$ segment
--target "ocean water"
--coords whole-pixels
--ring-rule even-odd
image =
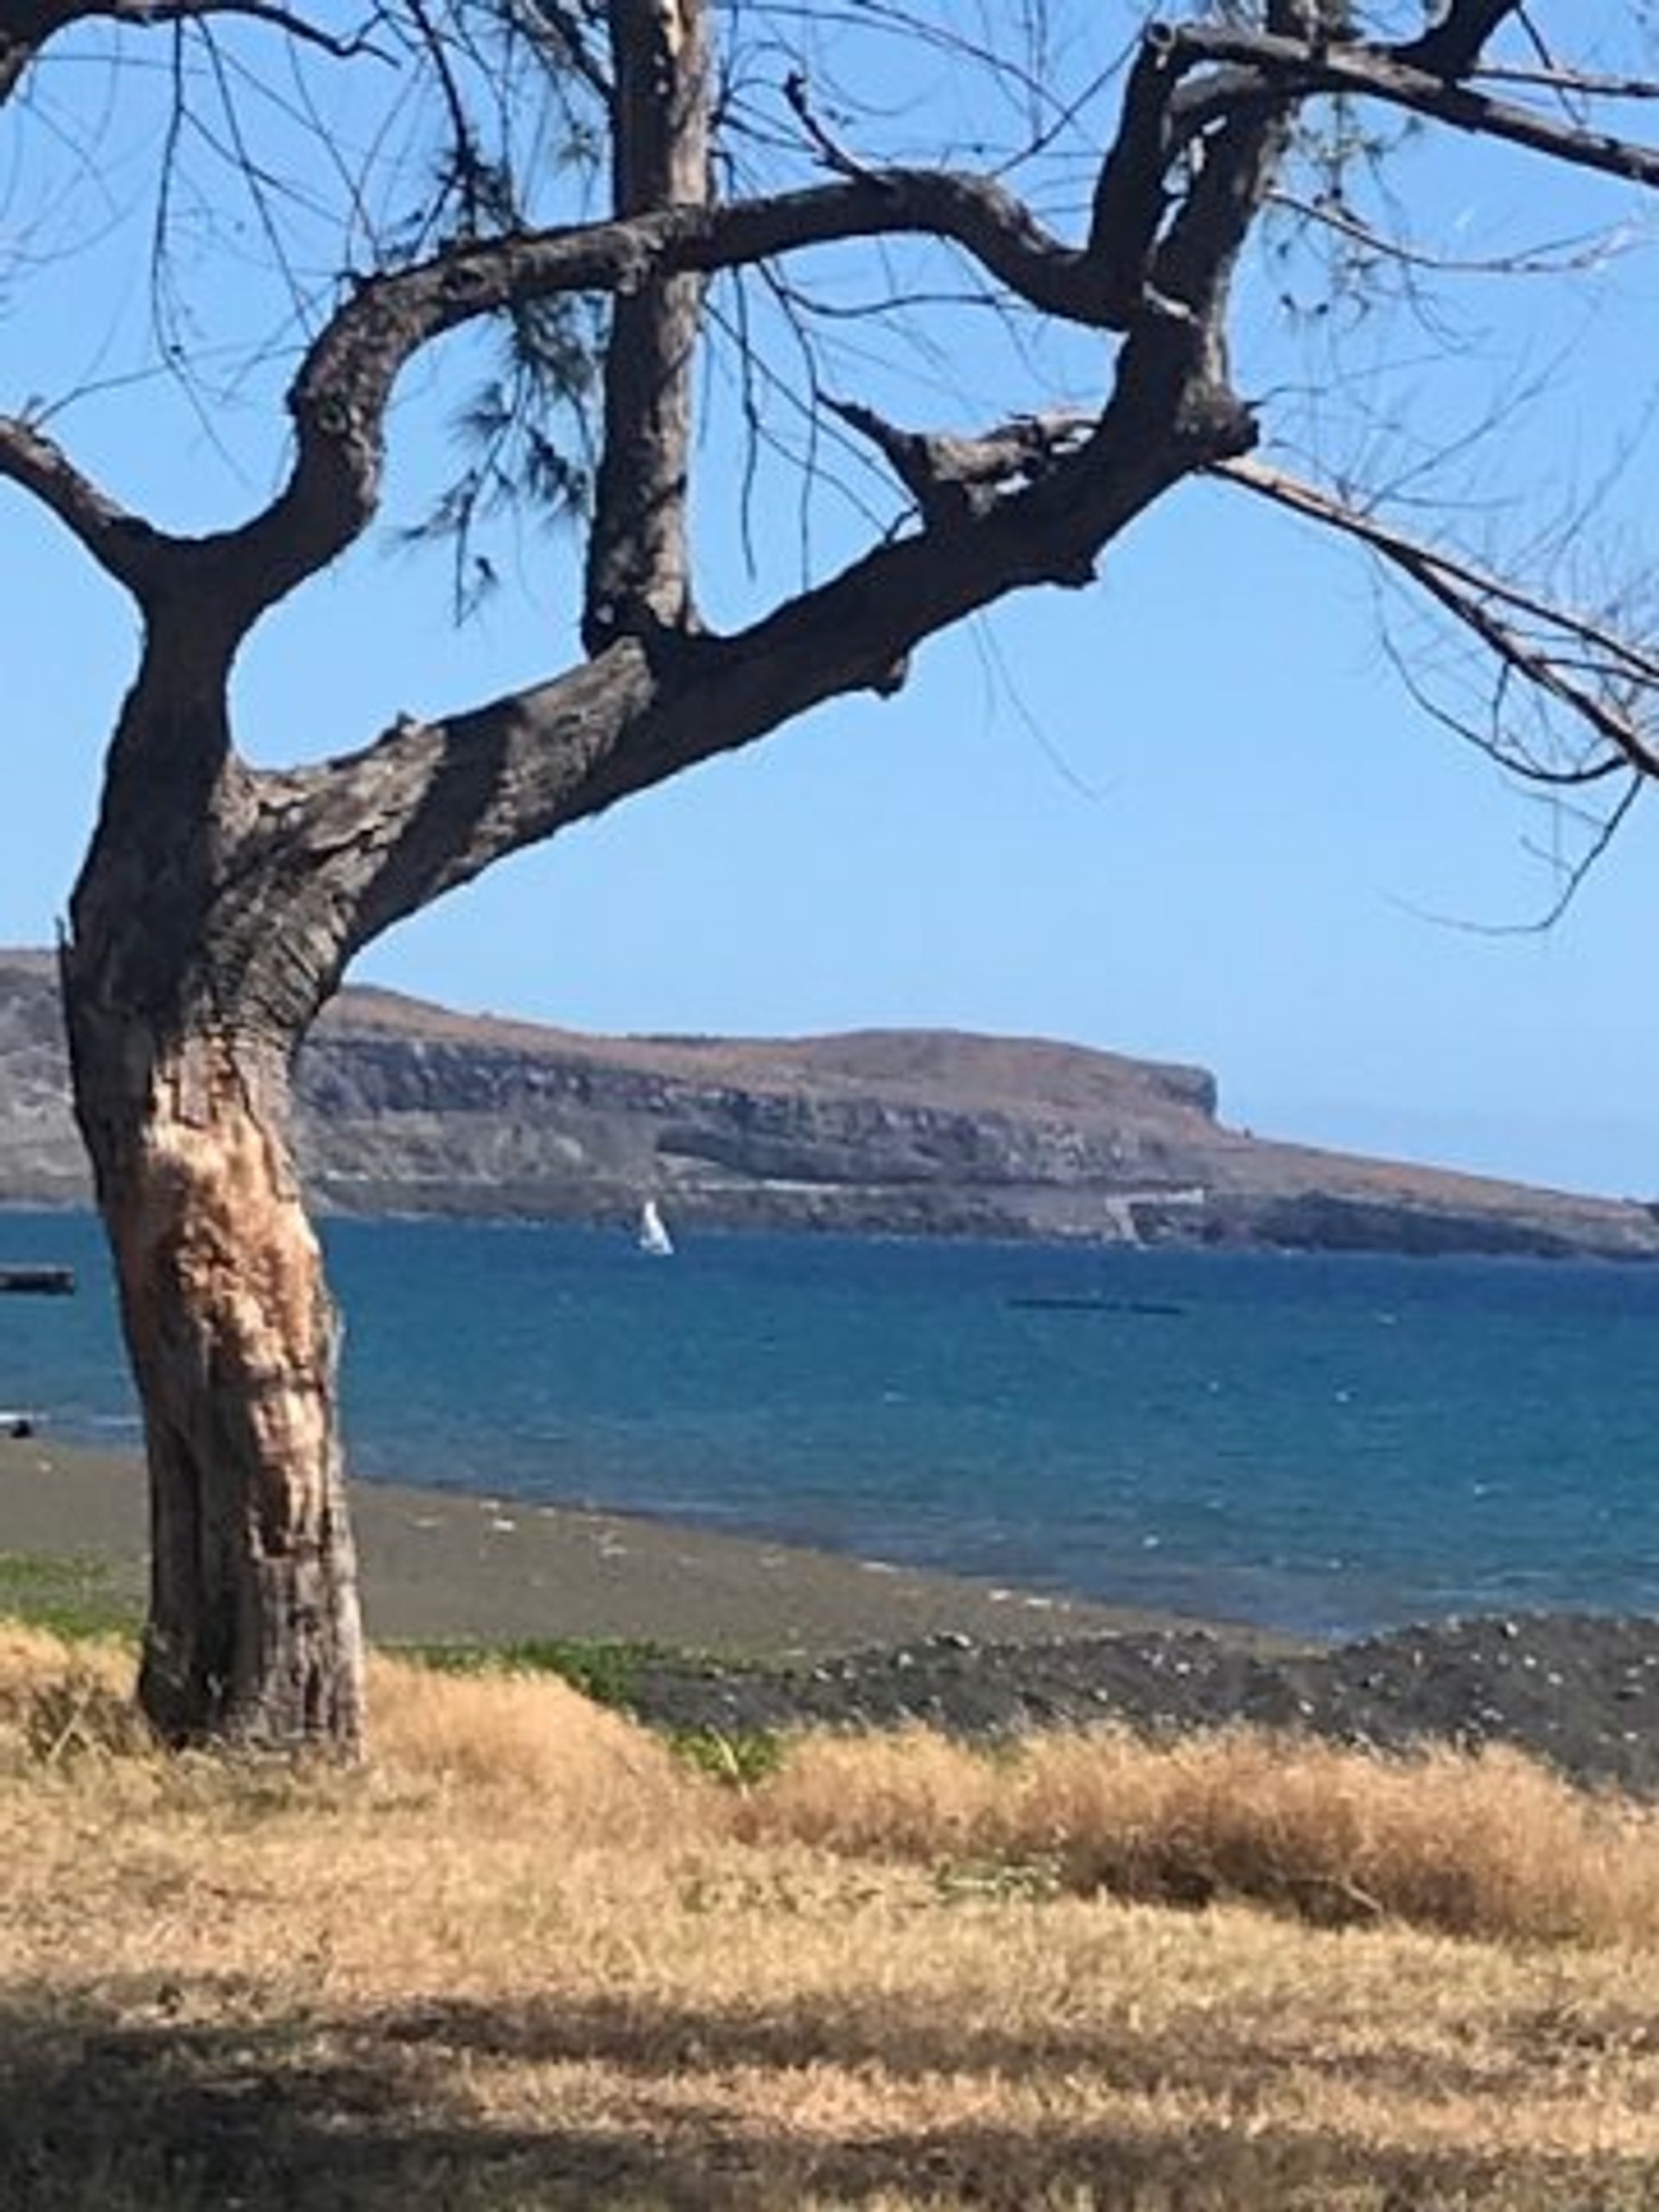
[[[1659,1611],[1659,1269],[1593,1264],[1096,1251],[1021,1246],[687,1234],[671,1262],[644,1258],[625,1233],[441,1223],[340,1221],[325,1231],[347,1329],[344,1389],[352,1463],[359,1472],[498,1496],[626,1509],[1052,1590],[1321,1632],[1357,1630],[1479,1608]],[[81,1272],[74,1300],[0,1299],[0,1403],[41,1407],[65,1440],[123,1445],[138,1434],[96,1224],[83,1217],[0,1213],[0,1262],[66,1261]]]

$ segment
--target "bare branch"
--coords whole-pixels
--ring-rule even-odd
[[[1659,83],[1651,79],[1560,67],[1483,64],[1471,73],[1482,83],[1513,85],[1548,92],[1561,99],[1592,99],[1647,103],[1659,99]]]
[[[1643,717],[1633,702],[1659,700],[1659,658],[1594,618],[1546,599],[1453,554],[1401,531],[1372,513],[1250,457],[1225,458],[1211,472],[1357,541],[1413,583],[1490,652],[1499,663],[1561,706],[1643,776],[1659,776],[1659,753],[1651,717]],[[1488,752],[1499,753],[1497,745],[1479,740]],[[1575,660],[1575,650],[1589,654],[1586,661]]]
[[[531,38],[550,44],[556,60],[568,64],[608,110],[613,96],[612,83],[593,51],[587,29],[575,8],[563,4],[562,0],[517,0],[515,16]]]
[[[30,492],[63,523],[105,572],[142,600],[152,590],[175,544],[102,492],[75,467],[57,443],[22,417],[0,417],[0,475]]]
[[[241,18],[265,25],[297,41],[343,60],[368,56],[387,62],[394,58],[365,31],[343,35],[327,30],[276,0],[0,0],[0,105],[9,96],[35,55],[55,35],[76,23],[98,21],[137,29],[216,16]]]
[[[1364,253],[1405,267],[1444,275],[1510,276],[1573,274],[1603,267],[1632,243],[1631,235],[1620,229],[1497,254],[1459,256],[1437,251],[1373,228],[1333,199],[1309,200],[1277,187],[1268,195],[1269,203],[1360,248]]]
[[[1097,418],[1072,412],[1024,416],[972,436],[904,430],[862,404],[824,396],[823,404],[881,451],[930,524],[940,527],[985,511],[987,504],[1012,484],[1033,481],[1090,433]]]
[[[1375,99],[1478,136],[1516,144],[1568,164],[1651,188],[1659,184],[1659,149],[1546,116],[1534,110],[1512,105],[1402,60],[1400,49],[1349,43],[1320,43],[1223,26],[1183,26],[1173,34],[1179,56],[1189,71],[1202,62],[1224,65],[1185,82],[1172,97],[1171,115],[1181,140],[1191,140],[1225,115],[1268,98],[1300,99],[1315,93],[1343,92]]]
[[[1560,887],[1541,912],[1526,920],[1500,923],[1479,922],[1465,917],[1436,912],[1408,903],[1405,910],[1435,925],[1471,936],[1491,938],[1539,937],[1550,934],[1570,910],[1592,872],[1619,833],[1645,788],[1645,779],[1637,772],[1628,771],[1626,782],[1613,805],[1601,817],[1588,823],[1589,840],[1584,850],[1568,864],[1557,855],[1546,855],[1528,840],[1522,846],[1533,857],[1548,860],[1557,875]]]
[[[1525,745],[1517,746],[1506,741],[1501,713],[1510,671],[1501,664],[1481,724],[1454,711],[1432,692],[1426,677],[1382,620],[1379,626],[1379,641],[1384,655],[1403,690],[1425,718],[1500,767],[1504,773],[1524,784],[1538,786],[1554,793],[1599,785],[1614,777],[1639,779],[1639,773],[1617,753],[1598,753],[1586,760],[1544,760]]]
[[[367,30],[343,35],[328,31],[274,0],[96,0],[94,4],[73,10],[78,18],[100,20],[136,27],[213,16],[238,17],[260,23],[342,60],[365,56],[390,63],[395,59],[384,47],[377,45]]]
[[[855,178],[868,175],[868,168],[841,146],[817,116],[812,105],[805,72],[797,69],[786,73],[782,88],[786,105],[796,117],[823,166],[832,174]]]

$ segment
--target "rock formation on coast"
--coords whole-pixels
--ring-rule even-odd
[[[303,1148],[315,1198],[334,1210],[621,1221],[653,1194],[677,1224],[1253,1247],[1659,1257],[1659,1220],[1649,1205],[1541,1191],[1492,1179],[1266,1141],[1225,1126],[1211,1073],[1049,1042],[931,1032],[874,1032],[800,1039],[606,1039],[444,1009],[377,989],[345,990],[319,1025],[301,1063]],[[49,955],[0,951],[0,1200],[83,1204],[86,1172],[68,1106],[67,1076]]]

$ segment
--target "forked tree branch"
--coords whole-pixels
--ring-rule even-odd
[[[372,518],[378,503],[387,408],[397,378],[419,350],[441,334],[518,303],[563,293],[636,293],[656,278],[725,270],[838,241],[878,236],[929,236],[961,247],[993,278],[1041,312],[1091,328],[1121,327],[1117,309],[1086,254],[1056,239],[1003,186],[985,178],[946,171],[887,169],[868,177],[719,206],[672,207],[632,218],[457,245],[413,267],[363,281],[310,346],[289,392],[296,447],[286,484],[268,506],[243,524],[197,540],[149,531],[153,563],[118,574],[142,598],[168,583],[210,575],[226,621],[245,632],[262,613],[350,546]],[[46,498],[52,471],[24,467],[0,471]]]
[[[1040,312],[1086,327],[1125,330],[1175,308],[1201,319],[1217,348],[1221,325],[1203,303],[1224,283],[1256,207],[1293,100],[1308,89],[1360,89],[1466,120],[1457,102],[1475,102],[1481,127],[1506,135],[1495,103],[1400,62],[1394,53],[1287,35],[1190,27],[1150,38],[1145,52],[1157,60],[1156,95],[1186,129],[1222,121],[1153,256],[1150,283],[1106,253],[1100,225],[1084,249],[1064,245],[997,181],[950,172],[893,168],[728,206],[661,206],[609,222],[459,245],[413,268],[368,279],[335,315],[312,346],[289,393],[296,448],[288,481],[276,499],[246,524],[192,545],[209,551],[228,619],[243,626],[351,543],[372,516],[378,499],[385,411],[397,376],[417,350],[442,332],[516,303],[573,290],[617,294],[624,319],[676,283],[821,244],[874,236],[927,235],[962,247],[990,278]],[[638,591],[664,599],[663,620],[686,605],[683,550],[683,453],[677,467],[671,450],[682,434],[665,422],[641,442],[625,435],[627,423],[648,428],[652,384],[662,392],[662,348],[614,347],[616,359],[655,359],[626,405],[616,407],[593,576],[621,579],[618,594],[594,590],[595,607]],[[1147,131],[1154,91],[1132,79],[1122,134],[1101,179],[1105,204],[1125,204],[1110,180],[1121,154],[1151,207],[1150,170],[1166,149],[1131,156],[1137,132]],[[1567,159],[1606,166],[1611,143],[1527,113],[1522,118],[1531,141]],[[1624,147],[1619,171],[1659,179],[1659,156]],[[1180,72],[1217,62],[1198,79],[1172,87],[1165,61],[1173,54]],[[619,9],[662,13],[653,0],[618,0]],[[1137,263],[1147,243],[1145,221],[1135,226]],[[631,372],[619,365],[612,382],[620,390]],[[1474,16],[1454,10],[1465,32]]]
[[[1143,363],[1120,372],[1117,392],[1089,436],[1032,482],[1006,494],[947,534],[928,530],[882,545],[735,635],[622,639],[563,677],[442,723],[403,722],[360,754],[267,783],[283,809],[284,837],[313,855],[302,896],[319,944],[334,931],[339,964],[396,921],[512,853],[696,763],[747,746],[827,700],[858,690],[892,690],[915,646],[1015,589],[1046,582],[1076,585],[1089,579],[1099,551],[1175,482],[1251,442],[1255,427],[1239,404],[1182,374]]]
[[[1257,203],[1252,174],[1256,166],[1275,167],[1281,150],[1289,108],[1257,99],[1246,131],[1236,132],[1220,162],[1227,180],[1203,172],[1184,197],[1171,194],[1169,174],[1186,139],[1179,127],[1183,80],[1202,57],[1175,28],[1154,20],[1145,29],[1128,75],[1118,130],[1097,175],[1091,207],[1088,252],[1109,277],[1126,320],[1168,305],[1167,279],[1197,251],[1200,234],[1216,225],[1222,189],[1234,192],[1253,216]],[[1317,13],[1314,0],[1267,0],[1268,30],[1303,48],[1313,37]],[[1243,244],[1243,232],[1224,219],[1230,259]],[[1204,287],[1204,272],[1194,264],[1188,284]],[[1158,242],[1173,205],[1176,210],[1168,237]],[[1185,244],[1175,243],[1175,232],[1185,231]],[[1179,276],[1173,296],[1182,298]]]
[[[997,492],[1009,474],[1004,452],[966,441],[956,458],[993,496],[969,503],[944,527],[936,505],[918,534],[880,545],[825,584],[799,594],[741,633],[721,639],[652,629],[602,648],[587,670],[442,728],[408,724],[354,759],[334,764],[304,779],[313,838],[335,857],[315,868],[312,895],[338,931],[340,964],[385,928],[512,852],[709,758],[745,746],[831,697],[858,689],[893,690],[916,645],[1023,585],[1087,582],[1100,551],[1163,492],[1198,469],[1250,448],[1256,426],[1228,385],[1222,325],[1236,257],[1274,177],[1289,116],[1278,101],[1225,123],[1160,253],[1155,271],[1179,308],[1147,316],[1121,349],[1111,398],[1093,429],[1014,490]],[[649,220],[697,222],[687,235],[704,241],[741,210],[686,210]],[[859,425],[896,459],[898,435],[869,415]],[[862,180],[823,190],[861,206]],[[796,207],[825,206],[823,194],[792,196]],[[871,182],[887,197],[891,174]]]
[[[1521,138],[1579,166],[1613,168],[1612,141],[1484,99],[1446,71],[1510,11],[1470,0],[1442,18],[1439,74],[1396,50],[1325,38],[1300,0],[1271,0],[1262,33],[1203,26],[1150,34],[1129,83],[1122,131],[1101,172],[1089,243],[1067,245],[997,181],[935,169],[867,169],[809,189],[711,205],[702,174],[702,58],[682,88],[678,136],[658,99],[616,174],[620,213],[608,221],[454,244],[421,264],[368,278],[336,311],[308,350],[290,390],[295,458],[278,497],[245,524],[202,540],[165,537],[103,499],[51,444],[20,423],[0,443],[0,471],[40,496],[143,602],[183,603],[191,580],[209,578],[215,635],[231,639],[357,537],[378,505],[387,409],[399,372],[432,339],[482,317],[563,293],[615,297],[605,474],[589,573],[589,663],[552,683],[441,723],[403,724],[360,754],[291,776],[253,779],[269,815],[269,868],[253,852],[238,896],[302,903],[321,977],[388,925],[510,853],[713,754],[746,745],[826,699],[858,688],[892,689],[915,645],[1020,586],[1085,580],[1100,550],[1155,498],[1205,467],[1369,544],[1503,660],[1647,774],[1659,761],[1618,687],[1654,684],[1656,671],[1585,624],[1567,632],[1599,658],[1589,676],[1528,632],[1559,613],[1294,480],[1244,461],[1255,427],[1229,385],[1224,317],[1235,264],[1274,180],[1297,101],[1319,91],[1366,93],[1501,138]],[[922,235],[963,251],[988,280],[1050,318],[1124,335],[1109,404],[1074,434],[1015,425],[965,442],[896,430],[868,408],[841,411],[880,446],[918,500],[924,523],[732,638],[702,637],[692,628],[685,542],[686,371],[701,283],[710,274],[848,239]],[[618,68],[643,54],[660,94],[668,26],[701,21],[699,0],[614,0]],[[1659,182],[1659,156],[1627,147],[1615,173]],[[1203,133],[1173,197],[1174,164]]]
[[[516,303],[568,292],[636,294],[657,281],[744,265],[827,243],[877,236],[927,236],[961,246],[994,279],[1044,313],[1091,327],[1121,327],[1118,309],[1086,254],[1056,239],[1000,183],[948,171],[889,169],[860,179],[722,205],[675,207],[617,220],[456,245],[414,268],[368,279],[331,319],[310,348],[289,391],[296,446],[287,484],[274,501],[247,524],[207,541],[225,590],[239,596],[243,626],[349,546],[373,516],[378,500],[386,411],[396,378],[417,351],[442,334]]]
[[[1288,111],[1276,101],[1226,121],[1157,258],[1179,308],[1142,318],[1119,353],[1112,395],[1093,430],[1019,488],[997,493],[1003,457],[990,460],[990,496],[943,528],[936,509],[918,534],[884,544],[734,637],[712,638],[656,624],[619,638],[567,677],[442,725],[404,723],[360,754],[270,786],[285,814],[276,874],[294,941],[294,849],[308,854],[302,905],[321,988],[375,935],[505,856],[709,758],[745,746],[829,699],[856,689],[893,690],[917,644],[1015,589],[1038,582],[1084,583],[1101,550],[1161,493],[1196,470],[1252,446],[1255,423],[1229,387],[1222,326],[1236,257],[1273,179]],[[892,173],[728,209],[679,208],[543,242],[569,283],[572,256],[642,251],[641,226],[650,226],[644,277],[725,264],[804,243],[802,217],[842,226],[868,209],[881,228],[910,227],[909,177]],[[401,315],[388,315],[384,296],[360,330],[346,308],[308,366],[330,415],[317,426],[329,439],[359,437],[374,461],[390,377],[416,343],[422,314],[461,318],[480,308],[470,285],[455,296],[453,263],[437,295],[418,289]],[[468,257],[468,276],[526,283],[522,240],[495,263]],[[248,898],[264,895],[264,870],[246,876]],[[980,221],[987,204],[977,186],[968,195]],[[322,448],[324,467],[339,466],[339,446]]]

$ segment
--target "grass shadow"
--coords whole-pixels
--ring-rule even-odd
[[[124,2018],[42,1992],[0,2012],[0,2201],[12,2212],[790,2212],[791,2207],[975,2208],[989,2212],[1634,2212],[1654,2202],[1654,2172],[1646,2163],[1381,2152],[1339,2136],[1268,2126],[1192,2126],[1147,2103],[1131,2124],[1013,2129],[988,2120],[868,2133],[841,2141],[737,2123],[728,2089],[734,2067],[799,2068],[810,2047],[846,2063],[860,2055],[842,2018],[725,2021],[705,2011],[631,2010],[619,2001],[543,2008],[437,2005],[387,2017],[305,2016],[204,2024],[165,2017],[187,1993],[153,1991],[149,2017]],[[467,2084],[491,2061],[598,2064],[620,2072],[601,2125],[528,2124],[470,2101]],[[937,2024],[914,2060],[994,2069],[1006,2055]]]

